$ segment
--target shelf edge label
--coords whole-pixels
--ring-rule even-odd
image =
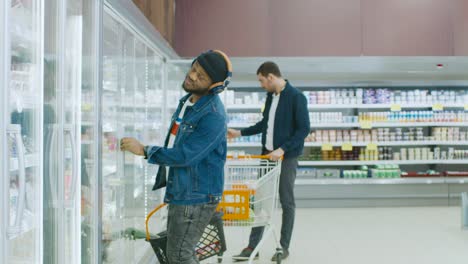
[[[432,108],[434,112],[435,111],[442,111],[444,110],[444,106],[442,104],[438,103],[439,104],[434,104]]]
[[[402,109],[400,104],[392,104],[391,107],[391,111],[394,112],[398,112],[402,110],[400,109]]]
[[[377,144],[373,143],[369,143],[368,145],[367,143],[366,149],[370,151],[376,151],[377,149]]]
[[[360,121],[360,125],[361,129],[372,129],[372,123],[369,121]]]
[[[321,148],[323,152],[324,151],[331,151],[333,148],[332,144],[328,143],[324,143],[326,144],[322,144]]]
[[[343,143],[341,147],[343,151],[352,151],[353,147],[354,146],[350,143]]]

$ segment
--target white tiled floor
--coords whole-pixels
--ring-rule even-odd
[[[460,207],[407,207],[405,208],[360,208],[338,209],[298,209],[292,244],[290,249],[291,257],[282,263],[355,264],[468,264],[468,231],[462,231],[460,227]],[[245,228],[226,227],[226,231],[228,250],[224,255],[223,263],[233,263],[230,257],[240,251],[247,243],[249,231]],[[272,263],[270,259],[274,251],[275,246],[273,239],[269,239],[266,244],[260,252],[260,259],[254,263]],[[279,228],[280,216],[278,211],[274,222]],[[214,258],[203,263],[217,263]]]

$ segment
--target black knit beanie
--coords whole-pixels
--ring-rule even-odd
[[[223,82],[227,77],[228,70],[227,69],[227,64],[225,60],[222,55],[213,51],[209,51],[204,53],[203,53],[197,57],[195,61],[196,61],[200,64],[210,77],[214,83],[219,82]]]

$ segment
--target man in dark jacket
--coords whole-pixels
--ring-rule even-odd
[[[181,99],[177,110],[172,117],[171,127],[166,138],[165,146],[145,146],[133,138],[122,138],[121,143],[121,149],[138,155],[145,156],[149,163],[160,165],[154,189],[158,189],[167,185],[164,201],[169,204],[167,231],[167,256],[169,264],[190,264],[199,263],[194,250],[203,233],[205,228],[211,219],[222,196],[224,183],[224,167],[226,156],[226,135],[227,129],[225,108],[218,95],[226,86],[232,73],[230,61],[225,54],[219,51],[209,51],[198,56],[194,62],[184,81],[183,88],[188,94]],[[166,179],[166,165],[170,168]]]
[[[233,138],[241,136],[248,136],[262,133],[262,153],[269,155],[271,160],[277,160],[283,157],[279,187],[279,195],[283,213],[282,217],[281,238],[280,243],[283,250],[282,259],[289,257],[289,247],[294,224],[295,210],[294,187],[298,162],[297,158],[302,154],[304,145],[304,140],[310,132],[310,125],[309,116],[306,98],[301,91],[295,88],[286,80],[282,78],[279,68],[274,62],[266,62],[261,65],[257,71],[257,76],[262,88],[267,91],[267,97],[262,120],[253,126],[240,130],[228,129],[228,137]],[[236,260],[247,260],[261,239],[265,227],[256,227],[252,229],[248,247],[243,250],[239,255],[232,257]],[[274,255],[271,261],[276,261],[276,255]]]

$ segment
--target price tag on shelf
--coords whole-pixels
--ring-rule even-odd
[[[377,149],[377,144],[373,143],[369,143],[368,145],[367,143],[366,149],[370,151],[376,151]]]
[[[321,147],[322,151],[331,151],[333,148],[332,144],[326,143],[324,145],[323,143]]]
[[[444,110],[444,106],[442,104],[438,103],[439,104],[434,104],[432,108],[434,112],[435,111],[442,111]]]
[[[391,107],[391,111],[394,112],[398,112],[402,110],[400,109],[402,109],[400,104],[392,104]]]
[[[343,151],[352,151],[353,147],[351,143],[343,143],[341,148],[342,148]]]
[[[372,129],[372,123],[369,121],[361,121],[360,124],[361,129]]]
[[[93,108],[91,104],[87,103],[83,103],[85,104],[82,104],[82,111],[84,111],[88,112],[92,111]]]
[[[467,111],[468,111],[468,104],[465,104],[464,106],[464,110]]]

